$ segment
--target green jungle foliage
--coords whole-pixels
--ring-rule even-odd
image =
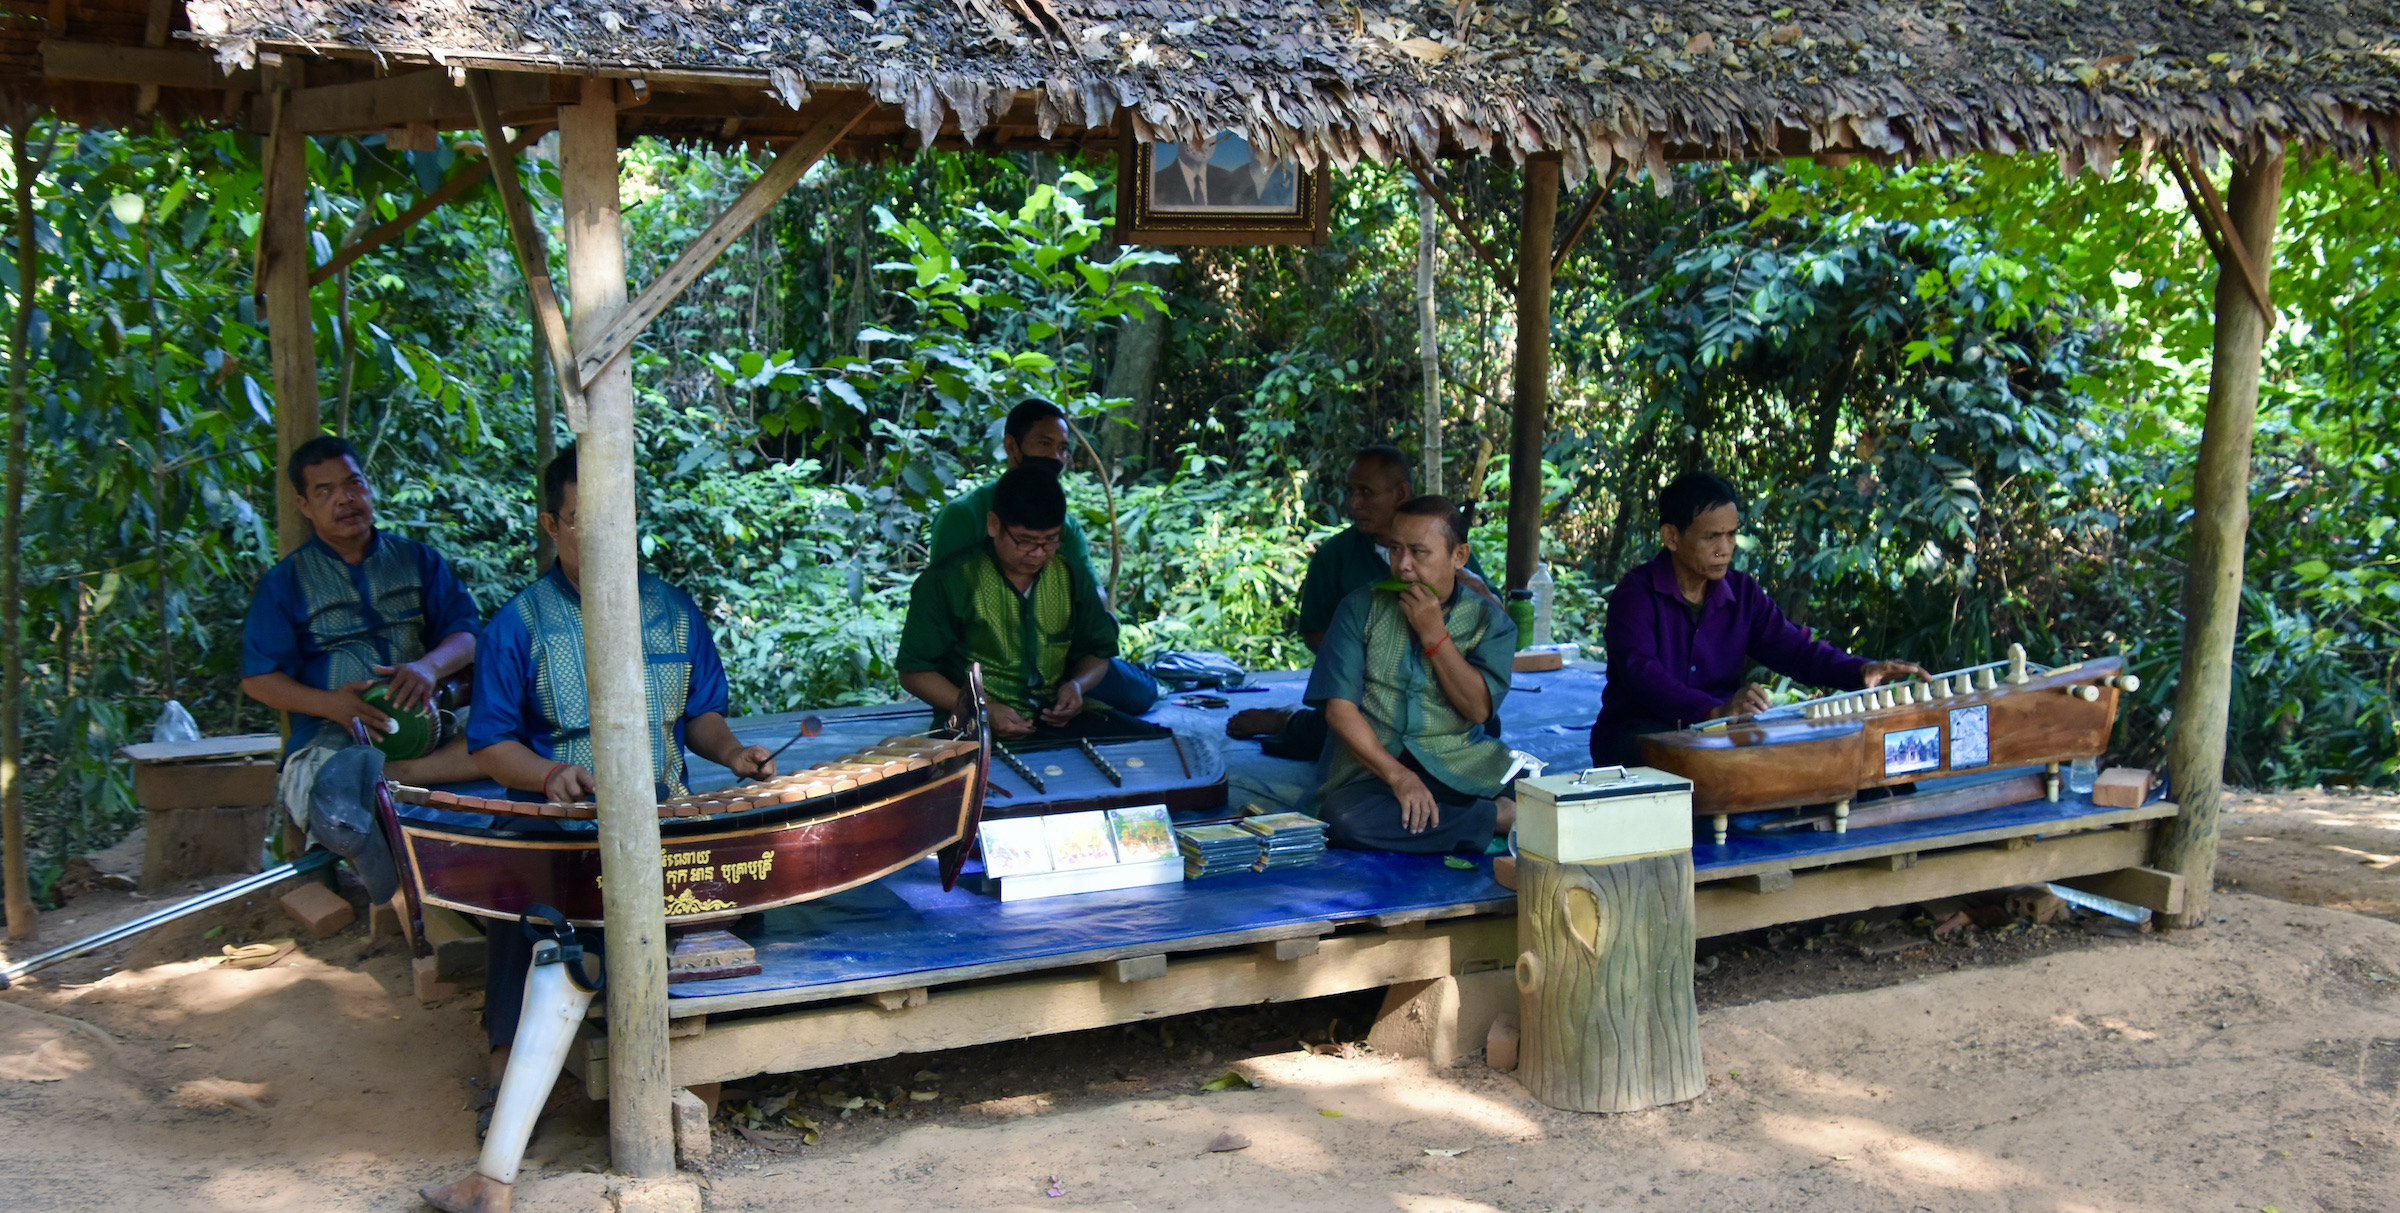
[[[1071,484],[1135,654],[1215,647],[1258,669],[1307,661],[1287,622],[1309,548],[1341,527],[1338,494],[1351,451],[1375,440],[1418,451],[1423,388],[1413,293],[1423,199],[1408,175],[1367,167],[1341,175],[1326,246],[1136,250],[1112,243],[1113,164],[946,153],[817,168],[636,347],[645,556],[714,615],[740,713],[894,698],[893,649],[932,507],[994,469],[1000,414],[1028,392],[1065,403],[1085,440]],[[1713,166],[1607,188],[1558,279],[1543,548],[1558,581],[1559,636],[1598,644],[1607,585],[1654,552],[1653,492],[1685,468],[1722,469],[1752,493],[1743,560],[1795,614],[1859,651],[1945,665],[1986,659],[2018,640],[2040,661],[2122,651],[2146,679],[2116,739],[2122,756],[2154,761],[2170,725],[2191,462],[2206,385],[2212,267],[2162,174],[2061,179],[2049,163],[1991,161],[1921,169]],[[257,141],[230,133],[38,127],[41,287],[35,309],[24,614],[36,872],[121,834],[133,818],[116,746],[146,735],[166,698],[182,699],[212,732],[273,727],[233,689],[239,627],[251,586],[276,552],[271,379],[253,284],[259,185]],[[2400,576],[2386,547],[2400,503],[2391,439],[2400,418],[2393,207],[2366,176],[2336,163],[2292,166],[2258,461],[2229,777],[2246,783],[2393,782]],[[486,186],[339,272],[314,292],[323,419],[367,451],[385,525],[445,549],[488,612],[533,574],[536,421],[551,414],[510,247]],[[1474,541],[1494,568],[1504,540],[1513,298],[1446,221],[1437,235],[1445,490],[1482,507]],[[403,154],[370,137],[313,144],[311,230],[319,263],[483,153],[474,141]],[[653,278],[757,171],[744,157],[638,143],[624,158],[631,278]],[[1515,247],[1516,171],[1470,161],[1445,179],[1478,244],[1504,260]],[[556,174],[537,144],[523,177],[556,242]]]

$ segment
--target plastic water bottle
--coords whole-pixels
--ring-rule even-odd
[[[1553,643],[1553,604],[1555,584],[1546,562],[1540,562],[1526,584],[1532,595],[1534,607],[1530,639],[1525,642],[1525,647],[1541,647]]]

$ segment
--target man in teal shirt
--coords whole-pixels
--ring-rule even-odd
[[[1397,507],[1388,575],[1408,585],[1399,593],[1369,585],[1343,599],[1331,619],[1304,699],[1322,711],[1333,737],[1323,754],[1316,810],[1327,824],[1331,846],[1423,853],[1482,852],[1496,834],[1512,825],[1513,805],[1504,794],[1516,761],[1508,746],[1484,729],[1510,687],[1516,626],[1499,604],[1471,590],[1461,575],[1470,555],[1459,509],[1445,497],[1422,495]]]
[[[1343,506],[1353,525],[1322,542],[1311,556],[1303,582],[1294,628],[1313,652],[1320,650],[1337,608],[1353,592],[1391,577],[1393,533],[1398,508],[1414,496],[1408,464],[1400,449],[1386,444],[1374,444],[1361,449],[1348,469]],[[1308,709],[1257,708],[1235,713],[1226,729],[1233,738],[1261,737],[1263,751],[1271,756],[1314,762],[1322,750],[1327,736],[1323,717]],[[1488,598],[1488,585],[1470,556],[1460,579]]]
[[[1072,454],[1072,436],[1064,410],[1050,401],[1028,397],[1010,410],[1003,428],[1004,473],[1030,467],[1061,475]],[[951,500],[937,513],[929,540],[929,566],[986,542],[996,478]],[[1155,705],[1159,687],[1147,672],[1121,657],[1112,657],[1091,698],[1117,711],[1138,716]],[[1089,544],[1079,520],[1070,509],[1064,516],[1055,558],[1096,590],[1106,611],[1106,589],[1091,567]]]

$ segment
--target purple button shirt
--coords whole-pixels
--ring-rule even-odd
[[[1809,686],[1839,689],[1860,689],[1867,661],[1814,638],[1810,630],[1787,619],[1754,579],[1736,570],[1706,586],[1700,618],[1695,624],[1679,589],[1671,555],[1666,552],[1627,573],[1611,593],[1605,633],[1608,668],[1595,734],[1639,725],[1645,730],[1698,724],[1739,689],[1752,661]]]

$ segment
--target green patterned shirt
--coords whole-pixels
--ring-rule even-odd
[[[914,583],[896,665],[901,673],[934,672],[963,687],[970,663],[982,663],[987,696],[1026,714],[1051,705],[1067,673],[1085,657],[1114,658],[1118,652],[1118,628],[1090,580],[1056,555],[1046,563],[1029,591],[1020,593],[1001,570],[989,537],[930,564]],[[1087,700],[1087,710],[1105,710],[1100,704]]]
[[[1420,648],[1396,594],[1368,587],[1346,596],[1333,615],[1304,696],[1307,705],[1320,708],[1335,698],[1357,703],[1388,753],[1413,755],[1429,774],[1460,792],[1488,798],[1505,791],[1500,782],[1513,760],[1509,745],[1487,736],[1481,722],[1469,722],[1450,702]],[[1509,689],[1516,642],[1515,624],[1498,604],[1460,584],[1443,607],[1452,644],[1483,677],[1495,714]],[[1328,740],[1321,793],[1373,774],[1336,738]]]

